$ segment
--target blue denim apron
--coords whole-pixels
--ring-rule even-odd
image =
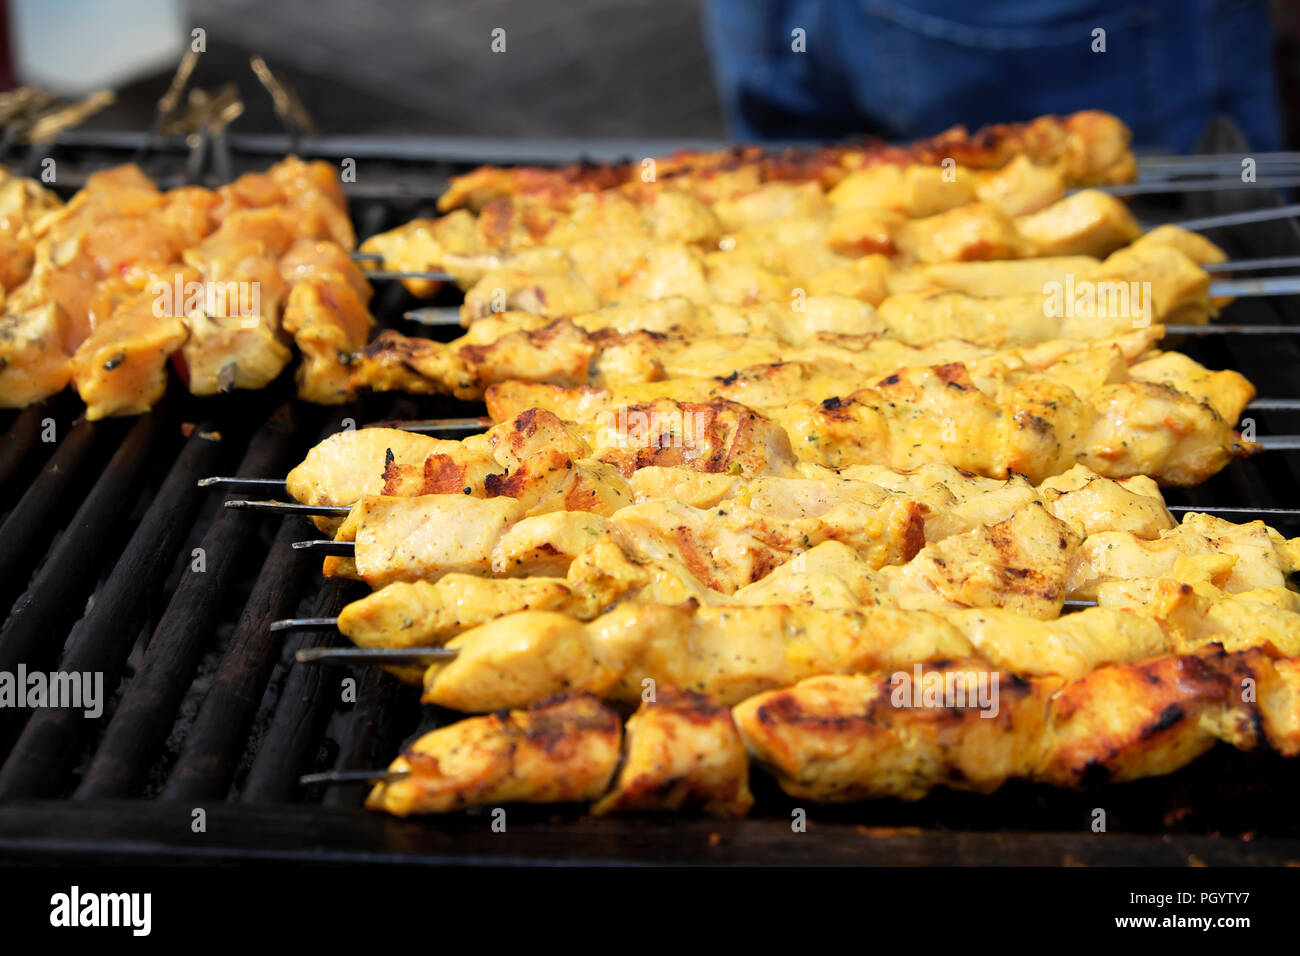
[[[928,135],[958,123],[974,126],[1088,108],[1107,109],[1131,125],[1137,147],[1180,152],[1190,150],[1211,116],[1231,116],[1257,151],[1280,149],[1281,137],[1269,19],[1265,0],[1142,0],[1112,3],[1081,0],[709,0],[703,17],[730,133],[740,140],[824,138],[869,133],[902,140]],[[804,53],[793,51],[795,30],[803,30]],[[1104,30],[1105,52],[1093,51],[1102,35]]]

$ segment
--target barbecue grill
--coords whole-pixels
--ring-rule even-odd
[[[292,382],[284,376],[271,388],[198,401],[175,386],[152,413],[132,420],[78,421],[79,405],[66,396],[1,417],[0,488],[6,496],[0,533],[0,671],[103,672],[107,704],[99,720],[77,710],[0,708],[0,859],[45,862],[218,860],[387,861],[513,864],[642,862],[903,864],[1272,863],[1300,860],[1300,831],[1291,797],[1300,783],[1300,763],[1218,749],[1173,775],[1076,794],[1016,783],[988,796],[940,791],[917,803],[881,801],[842,806],[807,805],[806,831],[790,826],[797,803],[756,774],[754,816],[742,821],[585,817],[582,807],[510,807],[508,835],[492,832],[489,810],[404,822],[362,810],[365,783],[302,787],[302,774],[386,766],[405,741],[453,716],[418,704],[418,692],[376,668],[294,664],[296,650],[345,643],[334,631],[272,632],[270,622],[287,617],[331,617],[366,590],[356,583],[322,580],[315,555],[290,548],[310,533],[305,517],[278,519],[222,508],[223,495],[197,486],[204,475],[280,476],[326,433],[381,420],[478,416],[482,407],[443,398],[369,396],[344,408],[322,409],[292,401]],[[300,155],[358,162],[358,183],[345,185],[361,238],[426,214],[448,178],[481,162],[576,159],[553,146],[372,139],[307,142]],[[1300,453],[1273,451],[1232,465],[1203,486],[1167,494],[1173,505],[1295,507]],[[1179,346],[1200,362],[1245,373],[1266,397],[1299,397],[1300,345],[1293,336],[1207,336]],[[139,155],[147,136],[70,134],[59,140],[57,189],[71,191],[89,171]],[[1138,214],[1150,222],[1232,211],[1279,201],[1271,190],[1245,190],[1138,197]],[[1213,237],[1236,259],[1300,254],[1300,228],[1286,219],[1223,231]],[[215,145],[211,164],[225,180],[284,151],[283,138],[232,137]],[[1277,298],[1242,300],[1232,307],[1238,323],[1300,325],[1300,302]],[[394,282],[381,287],[371,307],[380,323],[413,334],[453,334],[403,322],[414,301]],[[188,153],[162,146],[144,160],[164,185],[186,176]],[[1295,411],[1252,411],[1260,436],[1296,433]],[[1244,146],[1226,126],[1206,137],[1206,152],[1244,153]],[[1300,533],[1300,519],[1270,516],[1289,535]],[[1092,832],[1093,809],[1105,809],[1108,833]]]

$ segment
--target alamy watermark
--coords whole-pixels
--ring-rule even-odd
[[[1043,286],[1044,302],[1043,306],[1044,316],[1051,318],[1131,318],[1135,329],[1149,328],[1152,321],[1151,282],[1076,279],[1072,274],[1066,274],[1064,282],[1048,281]]]
[[[72,885],[67,893],[56,893],[51,896],[50,926],[58,928],[129,928],[134,936],[149,936],[151,931],[152,894],[148,892],[85,892],[77,885]]]
[[[891,677],[891,704],[898,708],[914,708],[979,709],[981,718],[993,718],[999,714],[999,672],[949,670],[924,672],[921,663],[916,663],[911,674],[904,671],[895,672]]]
[[[679,447],[685,450],[688,458],[701,452],[704,446],[704,437],[710,417],[707,413],[675,409],[663,411],[621,407],[616,411],[602,411],[596,417],[597,434],[596,440],[597,446],[624,448]]]
[[[54,672],[28,671],[26,665],[20,663],[15,672],[0,671],[0,708],[19,708],[28,709],[47,708],[83,710],[85,717],[95,719],[102,715],[105,701],[103,672]]]
[[[153,313],[158,318],[169,317],[180,318],[197,312],[210,316],[240,317],[242,328],[254,328],[259,324],[261,315],[260,294],[260,283],[256,281],[186,281],[183,275],[177,274],[171,282],[156,280],[149,289],[154,298]]]

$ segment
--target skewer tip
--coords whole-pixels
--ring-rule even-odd
[[[299,784],[304,787],[323,784],[327,785],[390,782],[410,776],[409,771],[393,771],[383,768],[382,770],[332,771],[304,775],[299,778]]]
[[[337,625],[338,617],[325,617],[321,618],[294,618],[277,620],[271,623],[270,630],[274,632],[301,630],[334,629]]]

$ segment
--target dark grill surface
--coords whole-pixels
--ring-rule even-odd
[[[318,560],[290,550],[290,542],[317,534],[307,522],[223,510],[222,495],[195,486],[205,475],[282,476],[323,436],[352,421],[478,414],[482,409],[449,400],[374,396],[347,408],[325,409],[296,403],[289,374],[269,390],[196,401],[175,382],[162,406],[143,418],[85,424],[74,394],[0,418],[0,599],[7,614],[0,635],[0,670],[99,671],[112,693],[100,720],[76,712],[0,708],[0,859],[50,862],[201,859],[511,863],[590,862],[961,863],[1274,863],[1300,859],[1300,831],[1292,796],[1300,786],[1300,763],[1218,749],[1172,776],[1078,794],[1013,784],[990,796],[941,792],[912,805],[887,800],[836,808],[808,805],[808,832],[791,832],[792,801],[758,773],[754,817],[742,822],[644,818],[584,820],[582,807],[511,807],[507,833],[493,833],[486,812],[402,822],[363,811],[361,785],[305,789],[296,782],[304,772],[384,767],[412,735],[454,715],[418,706],[417,692],[377,669],[292,665],[295,649],[344,641],[335,633],[271,634],[268,622],[288,616],[332,616],[365,588],[321,579]],[[352,207],[362,236],[432,212],[432,197],[465,162],[385,159],[383,142],[359,166]],[[1168,495],[1171,503],[1295,507],[1299,454],[1274,452],[1237,463],[1200,488]],[[1208,337],[1181,347],[1208,366],[1240,369],[1269,397],[1300,397],[1300,358],[1294,338]],[[1300,253],[1300,231],[1284,221],[1228,230],[1217,237],[1235,258]],[[1145,202],[1138,211],[1153,222],[1276,201],[1245,191],[1194,196],[1174,204]],[[60,154],[60,188],[72,188],[87,171],[129,158],[121,143],[86,143]],[[1228,314],[1235,323],[1295,324],[1300,312],[1293,299],[1239,301]],[[400,326],[409,298],[391,284],[381,287],[373,306],[382,323]],[[1256,413],[1259,435],[1300,432],[1300,414]],[[145,160],[150,171],[168,181],[184,176],[184,155],[164,153]],[[264,166],[274,157],[236,150],[226,155],[231,173]],[[1090,832],[1094,807],[1107,811],[1108,833]]]

